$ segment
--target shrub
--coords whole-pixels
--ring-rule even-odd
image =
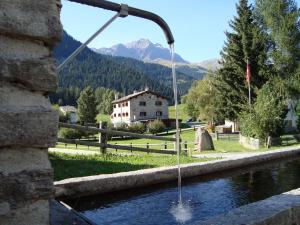
[[[146,128],[145,124],[141,123],[135,123],[131,125],[128,127],[128,130],[129,132],[138,133],[142,134],[146,132]]]
[[[259,90],[256,102],[254,104],[251,110],[247,110],[242,113],[240,117],[242,135],[259,139],[265,141],[268,136],[275,137],[279,137],[283,132],[284,118],[286,114],[286,110],[287,106],[285,97],[281,96],[279,92],[271,85],[267,83]]]
[[[60,138],[73,139],[79,139],[84,135],[83,132],[73,129],[65,128],[61,128],[59,131],[58,135]]]
[[[153,134],[154,134],[165,131],[166,128],[164,123],[162,121],[158,120],[154,120],[154,121],[149,122],[147,126],[148,132],[152,133]]]
[[[115,124],[115,129],[119,131],[128,131],[128,125],[126,123],[122,122],[118,123]]]

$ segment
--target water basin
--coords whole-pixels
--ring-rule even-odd
[[[300,159],[287,159],[228,171],[221,173],[186,179],[182,181],[182,196],[183,202],[191,217],[187,217],[187,224],[200,220],[204,220],[219,214],[227,212],[234,208],[253,202],[300,187]],[[135,225],[139,224],[150,225],[154,225],[161,224],[165,225],[178,224],[174,215],[178,198],[177,182],[172,183],[162,184],[149,187],[96,196],[87,197],[65,201],[70,205],[96,224],[123,225]]]

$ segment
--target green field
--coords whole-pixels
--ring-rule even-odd
[[[178,118],[182,120],[182,122],[187,122],[185,121],[191,117],[189,116],[188,116],[184,109],[184,104],[179,104],[178,107]],[[169,106],[169,118],[175,118],[175,107],[173,106]]]
[[[158,140],[146,139],[118,138],[112,140],[108,142],[109,144],[128,145],[133,144],[134,147],[139,147],[146,148],[146,144],[149,143],[149,148],[156,149],[160,150],[165,148],[165,144],[167,144],[167,149],[173,149],[173,142],[166,142]],[[207,151],[204,153],[227,152],[246,152],[261,151],[265,151],[269,149],[264,148],[257,150],[252,150],[245,148],[238,143],[238,141],[231,141],[224,139],[214,141],[215,151]],[[187,131],[182,131],[181,136],[182,142],[188,142],[187,146],[189,150],[195,149],[195,144],[191,143],[195,141],[195,130],[185,130]],[[288,146],[292,146],[299,145],[299,142],[291,135],[284,135],[282,145],[270,148],[269,150],[277,149]],[[55,147],[60,148],[75,149],[75,145],[69,144],[66,146],[60,143]],[[88,148],[87,146],[82,146],[78,145],[77,148],[83,150],[87,150]],[[89,150],[99,151],[99,147],[89,147]],[[173,133],[168,135],[163,135],[166,137],[173,137]],[[123,151],[118,150],[118,152],[129,152],[121,150]],[[113,152],[116,150],[108,150]],[[182,143],[182,149],[184,146]]]
[[[104,174],[109,174],[121,172],[132,171],[143,169],[167,166],[173,166],[177,164],[177,157],[169,155],[148,154],[138,155],[118,155],[114,154],[98,155],[76,155],[57,153],[49,153],[50,160],[52,165],[54,169],[54,178],[56,181],[68,178]],[[209,158],[201,159],[182,156],[181,161],[182,164],[197,162],[201,162],[211,160],[213,160]]]

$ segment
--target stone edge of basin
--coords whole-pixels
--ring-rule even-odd
[[[227,213],[216,216],[204,221],[194,222],[189,225],[249,225],[266,225],[270,224],[275,225],[281,225],[285,224],[287,225],[300,224],[300,188],[279,195],[273,196],[264,200],[242,206],[238,208],[232,210]]]
[[[178,174],[177,166],[172,166],[170,167],[164,167],[140,170],[136,171],[116,173],[117,174],[108,174],[89,176],[85,177],[71,178],[55,182],[54,181],[55,189],[55,198],[74,198],[118,191],[140,187],[161,183],[173,181],[177,179],[177,172]],[[249,154],[231,159],[224,159],[209,161],[208,162],[194,163],[181,165],[181,172],[183,178],[193,177],[201,175],[208,174],[231,169],[243,167],[255,164],[292,156],[300,153],[300,147],[295,148],[288,148],[281,150],[276,150],[254,154]]]

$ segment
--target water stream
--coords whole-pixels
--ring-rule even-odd
[[[177,84],[175,64],[175,57],[174,44],[171,44],[170,47],[171,58],[172,72],[173,81],[174,101],[175,112],[176,126],[176,142],[175,146],[177,153],[178,178],[178,204],[174,205],[171,209],[170,212],[178,223],[183,224],[189,220],[191,219],[192,215],[191,210],[188,204],[185,204],[182,200],[181,178],[180,156],[180,135],[179,130],[178,109],[178,99]]]

